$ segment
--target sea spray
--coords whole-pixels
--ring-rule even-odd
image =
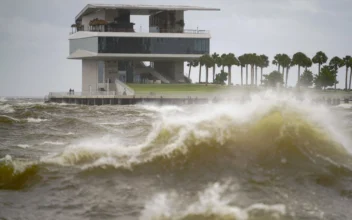
[[[151,200],[147,201],[140,217],[141,220],[164,219],[215,219],[227,219],[246,220],[261,216],[261,219],[276,219],[286,214],[286,207],[282,204],[277,204],[269,205],[261,203],[253,204],[247,207],[241,207],[235,204],[240,201],[233,189],[233,184],[229,181],[223,184],[217,182],[208,186],[207,188],[199,192],[196,198],[188,198],[189,196],[184,195],[175,191],[160,193],[153,196]]]

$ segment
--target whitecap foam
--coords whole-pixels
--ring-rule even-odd
[[[19,144],[16,146],[24,149],[31,147],[27,144]]]
[[[234,205],[240,200],[236,198],[236,194],[229,188],[231,187],[230,183],[222,184],[216,183],[211,185],[203,191],[199,193],[197,198],[195,200],[182,195],[174,191],[173,192],[159,193],[154,195],[152,199],[146,202],[144,209],[141,214],[140,219],[146,220],[149,219],[183,219],[190,216],[205,217],[216,216],[227,217],[231,217],[238,220],[248,220],[252,215],[260,213],[261,216],[276,217],[282,216],[286,214],[286,207],[282,204],[269,205],[261,203],[256,203],[244,208]]]
[[[144,109],[150,111],[162,113],[167,113],[180,112],[184,112],[184,109],[182,107],[171,105],[155,106],[157,105],[139,105]]]
[[[0,112],[3,113],[13,113],[15,111],[13,107],[11,105],[7,104],[3,105],[0,105]]]
[[[34,118],[27,118],[27,121],[31,123],[38,123],[48,121],[48,119]]]
[[[65,145],[66,143],[58,141],[46,141],[40,144],[41,145]]]

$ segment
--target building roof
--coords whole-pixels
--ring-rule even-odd
[[[166,11],[170,10],[185,11],[191,10],[196,11],[220,11],[220,9],[216,8],[212,8],[195,6],[191,6],[171,5],[138,5],[118,4],[87,4],[76,17],[76,20],[80,20],[83,16],[91,13],[100,9],[121,9],[130,10],[131,15],[149,15],[155,13],[159,11]]]

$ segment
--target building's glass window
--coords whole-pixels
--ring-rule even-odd
[[[105,64],[104,66],[104,61],[98,61],[98,83],[104,83],[104,68]]]
[[[128,37],[99,37],[98,42],[98,53],[115,53],[148,54],[205,54],[209,53],[209,39],[199,38],[150,38]]]

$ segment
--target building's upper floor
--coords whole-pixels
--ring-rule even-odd
[[[131,21],[131,15],[142,15],[149,16],[149,33],[187,33],[196,34],[198,33],[203,34],[208,32],[204,30],[188,30],[184,28],[186,22],[184,19],[184,12],[189,10],[200,11],[218,11],[221,9],[189,6],[156,5],[132,5],[110,4],[89,4],[75,17],[75,22],[72,26],[72,33],[79,31],[108,32],[135,32],[134,25]]]

